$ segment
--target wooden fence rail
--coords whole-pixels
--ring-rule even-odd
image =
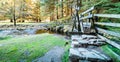
[[[120,14],[94,14],[94,16],[101,17],[113,18],[120,18]]]
[[[116,37],[120,37],[120,33],[115,32],[107,30],[102,29],[97,27],[98,32],[101,33],[105,33]]]
[[[91,34],[98,34],[96,35],[95,36],[103,40],[106,40],[102,42],[105,42],[110,45],[111,45],[115,48],[119,49],[120,51],[120,44],[115,41],[113,41],[105,37],[100,35],[101,33],[104,34],[110,35],[113,36],[120,38],[120,33],[115,32],[113,31],[107,30],[100,28],[96,27],[95,24],[99,25],[97,26],[102,25],[116,27],[120,27],[120,23],[108,23],[94,22],[98,20],[94,18],[97,18],[95,17],[109,18],[120,18],[120,14],[93,14],[93,12],[92,12],[95,8],[96,7],[91,7],[91,8],[80,14],[79,13],[79,18],[77,20],[79,21],[75,22],[74,26],[75,25],[77,25],[77,27],[81,29],[81,32],[79,32],[80,30],[75,31],[83,34],[85,33],[89,34],[93,33]],[[114,54],[119,60],[120,58],[120,56],[116,54],[115,55],[115,51]],[[71,51],[77,55],[76,52],[77,54],[77,52],[71,49],[70,51]],[[83,55],[80,55],[81,58]],[[85,38],[87,38],[86,36]]]
[[[103,25],[115,27],[120,27],[120,23],[109,23],[99,22],[95,22],[95,24],[99,25]]]
[[[103,25],[115,27],[120,27],[120,23],[106,23],[94,22],[95,21],[91,18],[97,17],[108,18],[120,18],[120,14],[92,14],[92,12],[95,8],[96,7],[91,7],[91,8],[80,14],[78,15],[80,16],[79,19],[83,21],[84,19],[89,19],[93,20],[93,22],[98,25]],[[107,30],[102,29],[97,27],[98,32],[108,34],[116,37],[120,37],[120,33],[115,32]],[[115,47],[119,49],[120,49],[120,45],[116,43],[115,42],[108,39],[102,36],[98,35],[100,37],[106,40],[107,43],[110,44]],[[83,24],[84,22],[81,23]],[[91,22],[90,21],[90,23],[91,23]]]
[[[86,16],[79,19],[81,20],[90,18],[94,17],[91,15]]]
[[[102,39],[106,40],[107,43],[119,49],[120,49],[120,45],[114,41],[112,41],[98,34],[98,38],[99,37]]]
[[[84,12],[79,15],[83,15],[93,10],[94,10],[95,7],[94,6]]]

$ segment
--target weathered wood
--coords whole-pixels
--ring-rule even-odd
[[[77,32],[69,32],[71,36],[72,35],[79,35],[83,33],[79,32],[75,31]]]
[[[107,56],[99,52],[94,50],[90,50],[83,48],[70,48],[70,57],[74,56],[75,58],[75,56],[81,60],[95,61],[99,61],[97,60],[102,61],[110,61],[111,59]]]
[[[94,16],[101,17],[113,18],[120,18],[120,14],[94,14]]]
[[[83,15],[93,10],[94,10],[95,7],[94,6],[84,12],[79,15]]]
[[[120,45],[118,44],[114,41],[112,41],[98,34],[98,38],[99,37],[102,39],[106,40],[107,43],[119,49],[120,49]]]
[[[104,45],[105,44],[105,40],[101,39],[92,39],[88,40],[89,42],[89,44],[100,45]]]
[[[77,41],[83,38],[80,37],[82,36],[80,35],[72,35],[71,38],[72,41]]]
[[[80,47],[79,42],[75,41],[77,42],[73,41],[75,42],[71,42],[71,46],[72,48],[76,48]]]
[[[81,47],[79,46],[83,47],[86,47],[90,45],[95,46],[100,46],[105,44],[105,41],[96,37],[97,36],[89,35],[73,35],[71,38],[71,42],[72,40],[71,44],[72,46],[70,47]]]
[[[93,17],[92,13],[91,15],[86,16],[79,19],[80,20],[91,18]]]
[[[91,39],[87,41],[98,42],[105,42],[105,40],[101,39]]]
[[[97,28],[98,32],[101,33],[105,33],[116,37],[120,37],[120,33],[115,32],[107,30],[101,29],[102,28]]]
[[[83,22],[83,27],[91,27],[91,23],[87,22]]]
[[[84,33],[83,22],[83,20],[80,20],[80,22],[81,32]],[[83,17],[82,15],[81,18]]]
[[[103,54],[102,54],[99,52],[95,50],[93,50],[91,51],[99,55],[105,59],[106,60],[110,60],[112,59],[107,56]]]
[[[103,25],[115,27],[120,27],[120,23],[109,23],[99,22],[95,22],[95,24],[99,25]]]
[[[97,36],[91,35],[82,35],[80,36],[84,39],[97,39]]]

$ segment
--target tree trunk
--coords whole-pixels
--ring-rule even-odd
[[[13,22],[13,19],[10,19],[10,22]]]
[[[57,6],[57,19],[59,19],[58,8]]]
[[[69,3],[67,2],[67,4],[66,4],[67,6],[66,6],[66,16],[68,16],[69,14],[71,12],[69,11]],[[68,1],[68,0],[67,0]]]
[[[63,0],[61,0],[61,18],[64,16],[63,11]]]
[[[119,2],[120,0],[112,0],[112,2]]]
[[[72,12],[73,8],[72,10],[72,4],[71,7],[71,15],[72,17]]]
[[[78,13],[79,9],[77,9],[76,10],[76,15],[78,22],[78,32],[81,31],[80,26],[79,14]],[[79,7],[79,1],[77,0],[77,8]]]
[[[16,26],[16,22],[15,15],[14,13],[14,26]]]
[[[16,26],[16,20],[15,15],[16,17],[15,12],[15,0],[14,1],[14,16],[13,14],[14,22],[14,26]]]

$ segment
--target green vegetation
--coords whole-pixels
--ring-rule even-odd
[[[65,52],[62,58],[62,62],[69,62],[69,52],[70,44],[66,46]]]
[[[120,50],[110,45],[107,46],[114,52],[119,55],[120,55]]]
[[[120,2],[112,2],[109,1],[105,3],[104,1],[104,4],[97,5],[99,6],[97,7],[103,9],[99,11],[102,13],[109,14],[120,14]],[[103,18],[99,21],[102,22],[113,22],[111,23],[115,22],[113,23],[119,23],[120,21],[120,19],[108,18]]]
[[[3,37],[0,37],[0,43],[1,41],[2,40],[6,40],[12,38],[11,36],[7,36]]]
[[[120,28],[118,27],[111,27],[107,26],[106,28],[109,28],[107,29],[115,32],[119,32],[120,34]]]
[[[69,51],[68,50],[66,51],[65,52],[62,58],[62,62],[69,62]]]
[[[65,40],[64,40],[59,37],[57,37],[51,34],[47,34],[47,33],[45,34],[37,35],[27,36],[20,38],[12,38],[8,40],[10,41],[6,40],[0,41],[0,44],[4,44],[4,45],[0,47],[0,62],[14,62],[23,61],[30,62],[35,59],[41,56],[42,56],[49,50],[55,46],[59,46],[63,47],[65,43]]]
[[[102,46],[101,49],[112,58],[113,58],[113,61],[116,62],[120,62],[120,61],[116,56],[112,50],[108,47],[108,45],[104,46]]]
[[[95,9],[94,13],[105,14],[120,14],[120,1],[118,0],[93,0],[95,1],[91,0],[91,1],[86,0],[86,1],[83,0],[81,10],[82,8],[81,12],[84,12],[82,11],[86,10],[91,7],[94,6],[96,7],[96,11]],[[119,23],[120,21],[120,19],[108,18],[99,18],[99,22],[114,22]]]

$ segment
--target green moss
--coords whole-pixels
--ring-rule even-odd
[[[0,48],[0,62],[17,62],[21,60],[25,60],[26,62],[30,62],[38,57],[42,56],[43,55],[49,50],[55,46],[61,46],[63,47],[65,43],[65,42],[66,41],[61,38],[55,36],[51,34],[42,34],[40,35],[27,36],[25,37],[19,38],[15,38],[9,39],[9,41],[7,40],[1,41],[1,45],[2,43],[6,44],[2,46]]]

